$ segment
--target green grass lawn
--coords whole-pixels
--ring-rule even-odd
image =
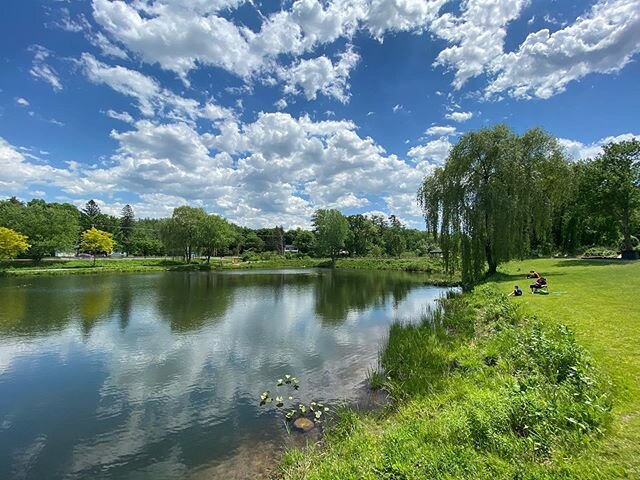
[[[549,281],[550,295],[531,295],[527,287],[524,296],[512,300],[521,304],[524,311],[564,323],[573,329],[580,344],[586,347],[602,371],[611,377],[614,385],[614,417],[610,435],[591,453],[594,466],[610,473],[611,477],[640,479],[640,262],[541,259],[530,261],[509,263],[503,266],[491,281],[496,282],[504,292],[509,292],[515,284],[524,287],[530,283],[525,277],[530,268],[536,270]]]
[[[142,272],[178,269],[184,266],[182,262],[169,259],[138,258],[134,259],[109,259],[97,258],[94,266],[93,259],[46,259],[39,262],[25,261],[16,261],[0,262],[0,275],[59,275],[93,273],[110,272]]]
[[[380,359],[385,370],[378,378],[396,402],[383,411],[360,413],[347,409],[327,428],[323,447],[288,451],[282,461],[282,478],[289,480],[368,479],[466,479],[577,480],[640,479],[640,305],[636,301],[640,280],[640,262],[634,263],[569,260],[537,260],[507,264],[475,292],[444,301],[444,312],[435,312],[416,325],[394,324]],[[527,270],[535,269],[549,280],[550,295],[530,295],[508,298],[498,292],[509,293],[515,284],[528,288]]]

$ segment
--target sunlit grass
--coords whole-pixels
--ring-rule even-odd
[[[348,410],[328,433],[324,450],[288,451],[283,460],[284,479],[383,478],[546,479],[581,479],[640,478],[640,303],[636,301],[640,275],[640,262],[632,263],[571,260],[538,260],[510,263],[462,304],[450,303],[444,313],[433,313],[421,325],[394,325],[381,357],[385,370],[384,386],[393,398],[395,409],[361,415]],[[526,272],[533,268],[549,279],[550,295],[529,295],[496,301],[481,293],[488,288],[510,293],[514,285],[527,286]]]
[[[464,299],[450,298],[444,302],[444,311],[431,313],[419,324],[394,325],[381,358],[386,377],[385,387],[393,399],[395,408],[368,415],[347,411],[329,431],[324,450],[313,449],[304,454],[298,451],[288,452],[283,461],[283,477],[289,479],[379,478],[400,479],[507,479],[604,478],[615,470],[593,464],[590,454],[607,440],[611,403],[609,383],[577,341],[571,331],[554,321],[542,321],[520,311],[513,300],[496,294],[494,287],[481,287]]]
[[[505,265],[493,279],[505,293],[511,290],[514,284],[526,283],[525,272],[533,268],[549,280],[550,296],[531,295],[527,293],[522,297],[512,299],[522,305],[523,310],[567,324],[573,329],[580,344],[586,347],[601,369],[614,381],[614,397],[613,422],[610,433],[604,441],[590,453],[589,463],[610,478],[640,478],[640,262],[601,261],[543,259],[525,262],[515,262]]]

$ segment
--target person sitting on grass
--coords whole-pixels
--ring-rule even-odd
[[[521,296],[523,295],[523,291],[521,290],[519,286],[515,285],[514,290],[508,295],[511,296]]]
[[[544,277],[541,277],[537,278],[536,282],[530,285],[532,295],[533,294],[538,292],[538,290],[545,289],[547,286],[547,282],[545,278]]]
[[[530,270],[527,276],[528,280],[530,278],[539,279],[540,277],[540,276],[536,271],[532,270]]]

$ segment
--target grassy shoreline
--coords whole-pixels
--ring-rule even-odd
[[[0,262],[0,276],[57,275],[88,274],[126,272],[183,271],[205,271],[258,269],[307,268],[330,267],[330,259],[304,258],[279,258],[245,261],[230,258],[212,259],[210,263],[196,262],[189,264],[179,261],[168,259],[97,259],[95,267],[92,259],[82,260],[75,259],[69,260],[47,259],[40,262],[17,261],[9,262]],[[440,260],[421,257],[417,258],[346,258],[337,260],[336,268],[341,269],[376,270],[415,272],[426,274],[430,277],[435,285],[457,285],[459,280],[444,273]]]
[[[391,409],[372,414],[342,411],[336,424],[328,429],[323,449],[291,450],[282,459],[281,477],[287,480],[302,479],[360,478],[417,479],[437,478],[538,479],[583,479],[640,478],[640,333],[640,307],[633,300],[640,285],[640,263],[563,260],[536,260],[511,263],[471,294],[465,294],[463,303],[445,305],[445,315],[434,314],[419,326],[394,325],[381,356],[387,390],[396,401]],[[529,295],[507,299],[504,295],[516,284],[528,285],[524,275],[532,267],[550,279],[550,296]]]

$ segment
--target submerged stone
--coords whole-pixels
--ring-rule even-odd
[[[297,429],[306,432],[314,428],[315,424],[313,421],[305,417],[301,417],[296,419],[293,423],[293,426]]]

